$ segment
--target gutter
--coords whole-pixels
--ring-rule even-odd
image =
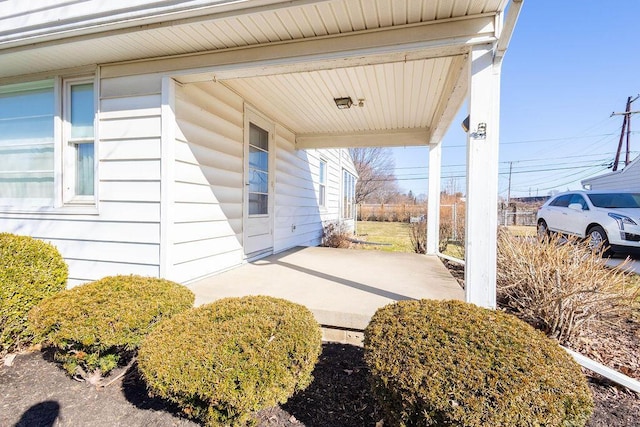
[[[73,15],[50,22],[43,22],[36,25],[28,26],[16,33],[15,29],[0,31],[0,49],[12,49],[47,42],[54,42],[76,37],[88,37],[107,32],[128,31],[157,28],[206,19],[210,19],[214,16],[220,18],[232,15],[236,16],[277,8],[287,7],[297,3],[303,4],[320,1],[325,2],[330,0],[176,0],[153,2],[101,12],[99,9],[90,14],[77,16]],[[4,19],[11,19],[14,15],[8,14],[0,22]]]

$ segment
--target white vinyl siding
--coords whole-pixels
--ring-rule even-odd
[[[160,103],[161,79],[147,75],[144,86],[137,85],[135,78],[124,77],[100,81],[98,128],[99,139],[95,147],[95,154],[98,159],[97,205],[92,211],[67,209],[25,213],[0,210],[0,231],[28,235],[51,242],[59,249],[69,266],[69,286],[115,274],[136,274],[159,277],[160,221]],[[137,91],[132,91],[131,87],[138,87]]]
[[[592,190],[623,190],[640,191],[640,158],[637,158],[633,161],[622,170],[587,179],[582,181],[583,185],[590,184]]]
[[[276,125],[276,202],[274,251],[279,252],[297,246],[314,246],[320,243],[324,223],[339,220],[340,200],[341,165],[353,171],[353,165],[345,149],[295,150],[295,135],[284,127]],[[325,209],[321,209],[318,202],[319,192],[320,158],[327,160],[326,180],[326,202]]]
[[[174,218],[169,230],[173,257],[169,278],[181,282],[188,282],[239,265],[243,260],[242,240],[243,190],[243,100],[220,84],[200,83],[176,87],[176,114],[177,126],[175,146],[175,163],[173,197]]]
[[[243,247],[243,221],[244,163],[243,152],[245,103],[241,97],[220,83],[205,82],[175,86],[175,132],[167,147],[162,148],[162,75],[151,74],[146,76],[118,77],[100,80],[95,92],[99,95],[95,150],[97,166],[96,205],[93,210],[42,211],[38,212],[0,211],[0,230],[40,238],[57,246],[70,267],[69,286],[115,274],[136,274],[159,277],[164,268],[168,279],[186,283],[245,263]],[[324,222],[340,220],[342,169],[354,169],[345,149],[295,150],[295,134],[283,126],[275,123],[274,140],[275,169],[274,212],[274,251],[279,252],[293,247],[319,244]],[[319,191],[320,159],[326,160],[326,207],[321,211],[318,203]],[[160,160],[164,152],[172,159],[171,173],[165,176]],[[161,194],[169,194],[169,217],[161,216]],[[168,242],[168,262],[161,268],[161,241]],[[164,236],[161,226],[163,218],[169,218]]]

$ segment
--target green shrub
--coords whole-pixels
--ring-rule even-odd
[[[112,276],[64,291],[42,302],[31,310],[29,315],[30,327],[41,340],[56,347],[56,358],[70,374],[83,376],[98,369],[103,376],[117,366],[123,354],[136,350],[145,335],[149,333],[158,321],[189,309],[193,306],[194,294],[186,288],[168,280],[137,276]]]
[[[45,298],[65,289],[68,274],[67,265],[55,247],[42,241],[26,236],[19,236],[7,233],[0,233],[0,355],[17,349],[30,340],[27,328],[27,315],[30,309]]]
[[[372,390],[387,424],[403,426],[437,426],[446,425],[471,426],[583,426],[591,415],[593,403],[589,388],[580,368],[557,343],[514,316],[457,301],[403,301],[378,309],[365,331],[365,360],[372,374]]]
[[[250,421],[253,412],[285,402],[295,391],[306,388],[312,380],[311,374],[321,350],[321,331],[311,312],[303,306],[285,300],[262,296],[228,298],[190,310],[161,323],[143,342],[138,355],[139,368],[152,392],[178,404],[185,413],[210,425],[243,425]]]

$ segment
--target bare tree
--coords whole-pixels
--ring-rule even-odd
[[[397,196],[399,190],[396,178],[394,174],[394,161],[391,152],[388,148],[376,147],[367,147],[365,148],[350,148],[349,150],[359,177],[356,186],[355,202],[358,203],[366,202],[385,203]]]

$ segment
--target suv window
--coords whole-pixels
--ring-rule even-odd
[[[606,208],[640,208],[640,193],[603,193],[601,194],[590,194],[589,197],[594,206]]]
[[[570,199],[569,204],[572,204],[577,203],[581,204],[583,210],[588,210],[588,206],[584,198],[579,194],[573,194]]]
[[[566,195],[559,196],[550,203],[550,206],[563,207],[567,207],[570,203],[571,199],[574,194],[564,194]]]

